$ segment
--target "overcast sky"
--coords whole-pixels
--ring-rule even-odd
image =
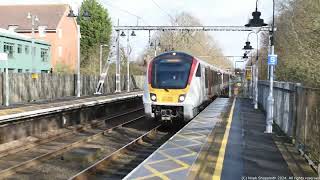
[[[138,16],[143,19],[139,21],[139,25],[169,25],[170,18],[169,15],[174,16],[184,11],[190,13],[199,19],[203,25],[237,25],[242,26],[248,22],[252,12],[255,8],[255,0],[97,0],[106,8],[107,8],[114,24],[116,23],[118,18],[120,19],[120,25],[136,25]],[[217,42],[225,55],[239,56],[243,53],[242,48],[247,37],[247,32],[212,32],[211,34]],[[148,43],[148,32],[137,32],[137,36],[129,41],[134,44],[135,48],[134,54],[137,55]],[[262,17],[267,22],[271,21],[272,9],[272,0],[259,0],[258,8],[262,13]],[[0,0],[0,4],[32,4],[34,3],[43,4],[44,0]],[[81,0],[46,0],[45,3],[69,3],[75,10],[81,5]],[[255,37],[251,36],[253,46],[255,47]],[[122,41],[125,45],[125,40]]]

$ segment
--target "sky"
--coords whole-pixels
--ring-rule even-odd
[[[115,26],[118,18],[121,25],[137,25],[137,16],[141,17],[139,21],[139,25],[169,25],[170,20],[170,16],[174,16],[182,12],[188,12],[200,20],[203,25],[227,25],[225,26],[231,25],[242,26],[248,22],[249,18],[252,18],[251,14],[255,9],[255,4],[256,0],[98,0],[108,11]],[[209,34],[214,38],[225,56],[241,56],[244,52],[241,50],[247,38],[248,32],[210,32]],[[82,0],[46,0],[45,2],[42,0],[0,0],[0,4],[26,4],[61,3],[67,3],[71,5],[73,9],[77,10],[81,4]],[[133,38],[130,38],[130,44],[134,47],[133,56],[136,56],[141,53],[148,43],[148,32],[136,32],[137,36]],[[260,0],[258,3],[258,10],[262,12],[262,18],[267,22],[271,22],[272,10],[272,0]],[[256,41],[255,36],[249,36],[253,47],[256,47]],[[120,42],[124,45],[126,45],[126,37]]]

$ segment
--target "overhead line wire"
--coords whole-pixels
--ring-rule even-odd
[[[161,8],[159,4],[153,0],[151,0],[153,3],[154,4],[162,11],[168,16],[169,16],[169,18],[174,21],[176,20],[166,11],[162,8]]]
[[[125,13],[135,17],[138,19],[141,19],[146,25],[150,25],[144,20],[144,18],[133,13],[125,9],[123,9],[110,3],[111,2],[103,1],[106,5],[117,9]]]

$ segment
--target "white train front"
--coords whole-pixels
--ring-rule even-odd
[[[167,52],[156,57],[151,61],[149,62],[144,90],[143,100],[146,117],[153,118],[163,121],[182,121],[180,120],[188,121],[197,115],[202,105],[211,100],[215,96],[221,94],[228,86],[228,81],[229,75],[221,69],[215,67],[188,54],[180,52]]]

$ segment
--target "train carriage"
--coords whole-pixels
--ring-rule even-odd
[[[181,52],[167,52],[155,57],[148,65],[147,76],[144,90],[143,101],[146,115],[150,118],[154,118],[163,121],[179,121],[181,120],[188,121],[198,114],[200,106],[209,101],[215,96],[219,95],[226,87],[224,83],[227,79],[224,77],[225,71],[207,63],[188,54]]]

